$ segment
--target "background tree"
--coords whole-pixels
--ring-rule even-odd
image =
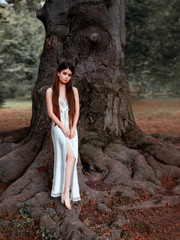
[[[27,6],[29,10],[31,10],[38,7],[36,6],[39,5],[43,2],[45,1],[37,0],[27,0],[25,1]],[[13,4],[13,6],[17,9],[21,8],[23,3],[25,2],[22,0],[6,0],[7,3]]]
[[[0,81],[0,108],[2,106],[5,100],[6,94],[5,93],[5,89],[2,83]]]
[[[166,1],[159,1],[155,0],[151,1],[147,0],[146,1],[136,0],[126,0],[126,37],[127,41],[126,48],[126,63],[125,65],[126,73],[131,85],[138,86],[138,91],[141,96],[151,95],[153,96],[160,95],[179,95],[180,86],[179,83],[179,63],[180,55],[178,50],[180,46],[178,40],[180,37],[179,30],[178,12],[180,11],[178,2],[174,0],[170,2]]]
[[[34,18],[34,14],[29,12],[26,8],[17,13],[17,11],[11,6],[6,5],[6,7],[1,9],[2,16],[0,20],[1,25],[0,40],[1,38],[0,55],[0,67],[1,75],[0,79],[3,83],[4,87],[6,91],[6,98],[25,97],[30,98],[32,89],[36,79],[37,75],[38,67],[38,63],[43,46],[42,44],[43,38],[43,28]]]
[[[37,17],[43,22],[46,32],[44,47],[41,57],[38,78],[32,93],[33,104],[31,126],[14,132],[13,136],[2,139],[1,150],[1,180],[11,183],[1,197],[0,209],[16,211],[23,201],[28,201],[31,206],[31,215],[45,224],[52,232],[56,231],[58,236],[62,235],[65,239],[83,239],[85,235],[92,239],[98,236],[81,221],[83,206],[91,197],[92,201],[96,200],[98,208],[102,210],[102,205],[107,210],[110,197],[120,196],[138,200],[139,196],[135,193],[135,189],[146,191],[150,196],[148,200],[142,203],[140,207],[164,206],[168,203],[175,204],[179,203],[179,178],[180,174],[179,163],[179,149],[172,144],[164,142],[142,132],[135,123],[131,107],[129,86],[124,73],[125,26],[124,28],[125,9],[123,0],[101,1],[52,1],[47,0],[43,8],[37,11]],[[82,202],[73,207],[71,212],[67,211],[59,200],[50,198],[49,184],[52,178],[53,150],[50,133],[50,119],[48,118],[45,97],[46,90],[51,84],[56,70],[57,64],[64,60],[72,61],[76,68],[76,74],[73,78],[80,94],[81,114],[79,124],[79,132],[80,154],[82,165],[78,165],[78,170]],[[162,176],[174,176],[177,180],[177,186],[172,189],[168,196],[159,179]],[[55,203],[55,212],[62,216],[60,222],[54,221],[48,214],[44,215],[42,206],[48,203]],[[102,191],[93,190],[92,183],[96,180],[111,187]],[[125,210],[133,209],[138,206],[135,201],[134,204],[123,206]],[[114,222],[118,222],[121,216],[113,209]],[[82,167],[91,173],[90,177],[82,174]],[[111,224],[110,230],[116,231],[116,235],[120,234],[117,226],[116,230]],[[128,218],[124,218],[124,223],[128,222]]]

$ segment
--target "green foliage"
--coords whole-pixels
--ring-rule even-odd
[[[37,19],[34,12],[30,12],[25,8],[17,12],[12,6],[6,5],[5,8],[0,9],[0,13],[2,17],[0,20],[0,23],[2,27],[0,33],[0,39],[1,43],[0,48],[0,70],[1,74],[0,81],[3,82],[5,88],[7,93],[7,98],[22,97],[20,96],[30,97],[31,91],[33,87],[37,77],[38,67],[39,60],[43,45],[43,34],[44,30],[42,24]]]
[[[31,215],[31,203],[28,201],[22,201],[18,207],[17,214],[13,216],[12,214],[8,214],[8,219],[7,218],[5,219],[11,221],[9,225],[5,227],[3,234],[2,234],[5,238],[4,233],[6,234],[6,237],[21,236],[21,235],[34,237],[35,239],[38,238],[55,240],[62,240],[62,238],[58,238],[56,233],[51,234],[48,229],[46,229],[42,226],[38,226],[37,224]],[[57,215],[54,209],[53,209],[50,204],[50,207],[46,206],[43,207],[44,211],[49,213],[53,218],[56,214],[57,217]],[[1,228],[1,222],[3,222],[3,217],[5,216],[0,215],[1,216],[0,221],[0,233],[2,233],[2,228],[4,228],[3,225]]]
[[[49,214],[50,216],[53,220],[53,221],[58,222],[56,221],[60,221],[61,217],[61,216],[57,214],[55,210],[53,205],[45,205],[43,206],[42,207],[43,211]]]
[[[58,240],[64,240],[62,238],[58,238],[56,233],[52,234],[48,231],[50,230],[45,230],[45,228],[41,226],[40,227],[41,236],[43,239]]]
[[[54,205],[50,203],[42,206],[40,207],[42,208],[44,212],[48,213],[53,220],[53,221],[58,222],[59,222],[61,218],[60,219],[60,215],[57,214],[54,208]],[[42,226],[40,226],[41,234],[41,236],[45,239],[60,240],[62,240],[62,238],[58,238],[56,233],[52,234]]]
[[[1,3],[2,6],[3,4],[3,6],[7,4],[7,3],[12,5],[13,7],[16,11],[16,12],[18,11],[22,11],[20,10],[24,9],[24,7],[28,9],[30,11],[35,10],[40,8],[45,1],[46,0],[25,0],[27,1],[23,0],[4,0],[5,3]]]
[[[125,68],[127,77],[130,83],[131,89],[138,94],[151,95],[156,95],[156,93],[169,94],[173,93],[175,94],[179,94],[180,88],[180,80],[179,82],[180,74],[180,55],[179,51],[180,45],[179,41],[180,35],[179,29],[180,25],[179,16],[180,6],[177,0],[168,1],[166,0],[125,0],[126,6],[126,51]]]
[[[25,218],[29,218],[30,217],[31,207],[31,203],[28,201],[24,201],[19,205],[18,209],[18,213],[21,214],[22,217]]]

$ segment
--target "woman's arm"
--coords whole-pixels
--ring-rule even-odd
[[[56,123],[59,128],[61,128],[61,129],[66,137],[69,137],[70,133],[70,132],[61,122],[54,113],[53,110],[52,96],[52,92],[51,92],[50,88],[46,90],[46,101],[47,105],[48,115],[52,120],[52,121]]]
[[[80,106],[79,105],[79,94],[77,88],[73,87],[74,94],[75,100],[75,111],[74,122],[70,132],[70,137],[68,138],[73,138],[75,136],[75,132],[79,117]]]
[[[79,94],[77,88],[73,87],[75,99],[75,114],[74,119],[73,128],[76,128],[78,122],[79,116],[80,107],[79,104]]]

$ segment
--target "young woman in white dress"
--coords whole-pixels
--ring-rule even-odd
[[[57,68],[52,87],[46,90],[46,98],[48,114],[52,120],[51,129],[51,133],[54,149],[54,162],[53,179],[53,183],[51,193],[51,197],[61,197],[61,202],[66,204],[64,205],[69,209],[71,209],[71,205],[70,201],[77,201],[81,200],[79,190],[78,177],[77,172],[78,150],[78,140],[77,125],[79,117],[79,96],[77,88],[72,87],[72,77],[74,73],[74,68],[71,63],[66,62],[62,62]]]

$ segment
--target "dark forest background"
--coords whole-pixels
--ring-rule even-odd
[[[132,96],[137,97],[141,97],[178,96],[180,91],[180,53],[179,48],[180,30],[180,25],[179,16],[180,8],[177,0],[125,0],[126,8],[126,36],[125,59],[125,72],[132,92]],[[14,98],[30,99],[32,90],[37,78],[40,56],[43,46],[45,33],[42,23],[37,20],[35,11],[43,5],[44,1],[21,1],[15,0],[6,2],[2,0],[0,2],[0,95],[1,105],[5,99]]]

